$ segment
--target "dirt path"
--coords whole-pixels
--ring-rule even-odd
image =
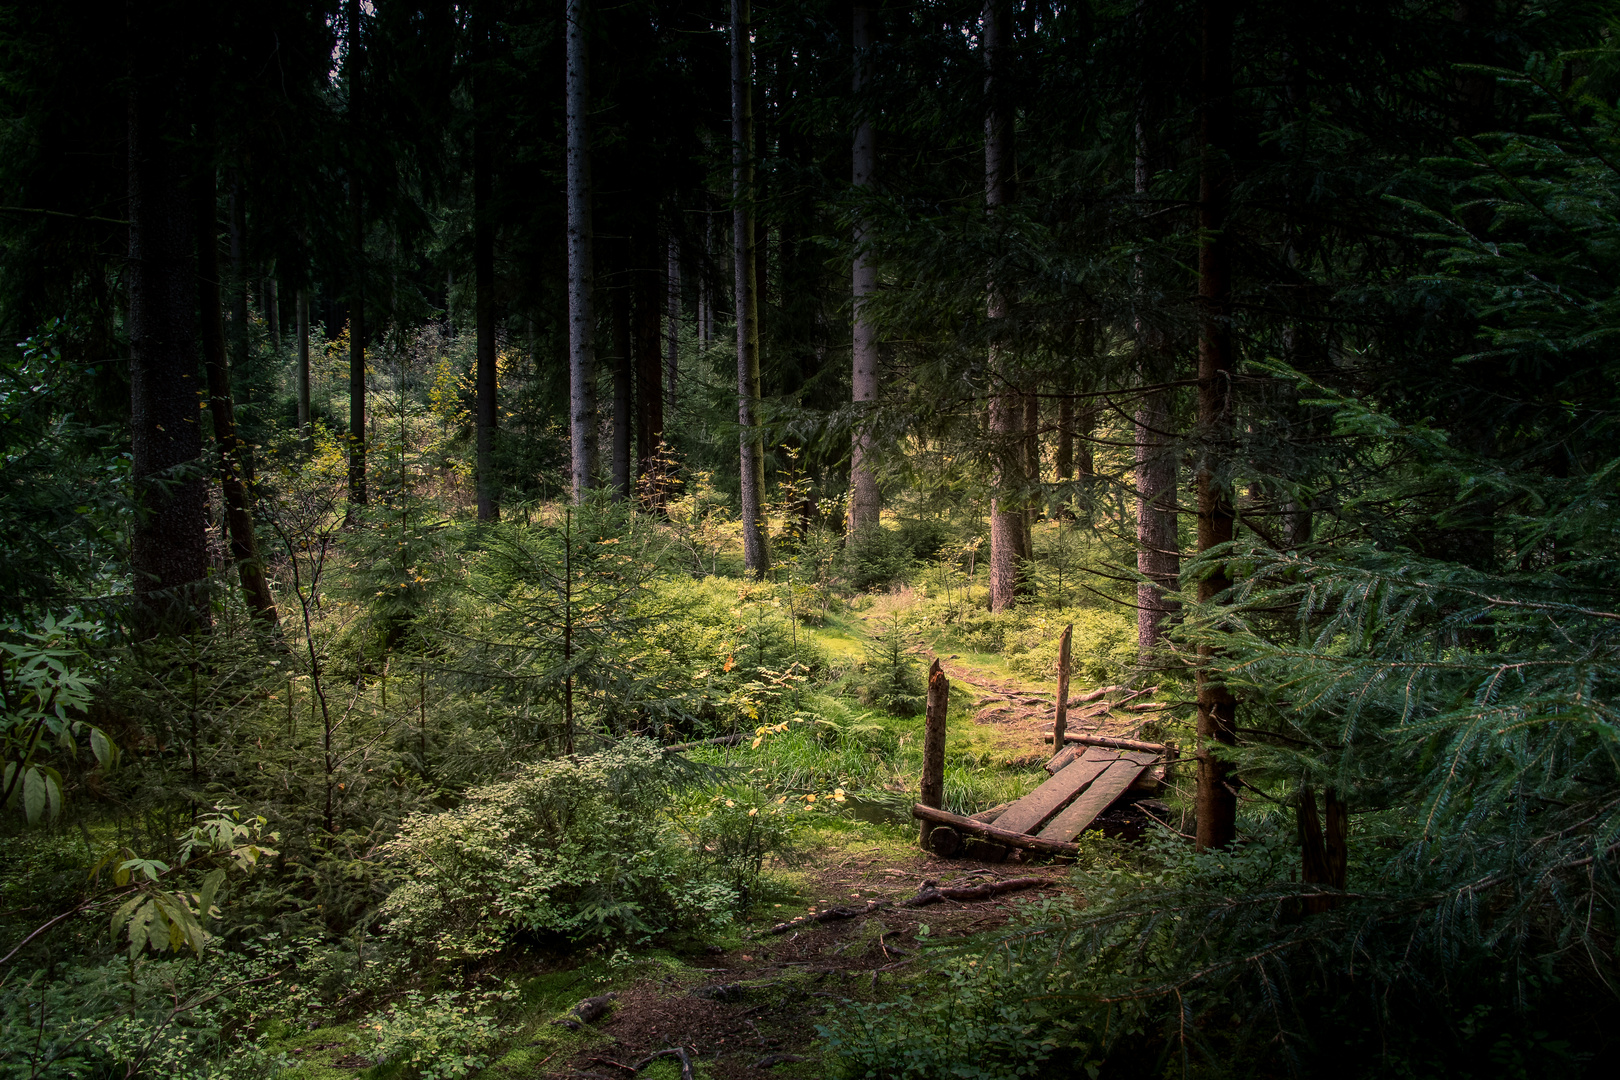
[[[691,961],[695,966],[638,982],[621,994],[611,1015],[598,1025],[603,1039],[565,1062],[553,1062],[543,1076],[632,1080],[632,1066],[665,1049],[684,1046],[694,1063],[713,1078],[824,1077],[816,1048],[816,1026],[835,1018],[846,1002],[884,999],[917,980],[922,949],[917,930],[926,923],[930,942],[990,931],[1006,923],[1019,904],[1068,890],[1066,866],[990,866],[965,860],[946,860],[918,851],[911,857],[856,855],[816,869],[808,885],[816,900],[797,913],[784,905],[777,914],[784,920],[815,909],[874,900],[902,901],[915,895],[924,882],[970,884],[1032,876],[1048,878],[1050,886],[978,902],[944,902],[921,908],[884,908],[871,915],[823,924],[813,923],[777,936],[754,936],[739,949]]]

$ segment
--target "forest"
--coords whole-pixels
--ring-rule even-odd
[[[1620,956],[1620,95],[1617,0],[729,0],[244,0],[0,5],[0,1078],[790,1080],[1238,1077],[1586,1077],[1612,1059]]]

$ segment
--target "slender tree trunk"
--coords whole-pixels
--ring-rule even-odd
[[[270,335],[273,352],[279,360],[282,342],[281,331],[278,282],[274,276],[267,276],[263,283],[263,301],[267,326]]]
[[[717,281],[715,273],[716,219],[714,212],[710,209],[705,211],[704,270],[700,283],[704,291],[704,309],[701,324],[701,341],[705,349],[713,345],[715,339],[717,288]],[[712,194],[705,192],[705,206],[712,206]]]
[[[658,269],[658,240],[653,221],[648,221],[646,234],[640,238],[633,280],[635,285],[635,381],[637,478],[644,478],[657,467],[657,453],[664,431],[663,372],[663,339],[661,324],[667,311],[669,290]]]
[[[296,294],[297,346],[297,404],[299,433],[307,453],[312,448],[312,435],[309,334],[309,297],[307,288],[300,288]]]
[[[1225,234],[1232,179],[1230,159],[1232,94],[1231,51],[1234,0],[1202,0],[1202,112],[1200,132],[1199,264],[1199,309],[1200,321],[1198,415],[1201,444],[1196,479],[1199,549],[1201,553],[1233,539],[1234,515],[1227,463],[1234,431],[1230,381],[1236,365],[1229,319],[1231,283],[1229,240]],[[1219,677],[1210,672],[1215,657],[1207,645],[1199,648],[1198,705],[1197,845],[1202,849],[1228,847],[1235,837],[1236,801],[1229,765],[1212,755],[1212,746],[1235,743],[1235,699]],[[1199,583],[1199,602],[1208,603],[1232,584],[1225,564],[1217,567]]]
[[[610,290],[610,314],[612,333],[613,373],[611,471],[615,498],[629,498],[631,487],[633,435],[633,373],[634,369],[633,324],[631,272],[621,265],[617,273],[609,276],[618,279]],[[612,244],[609,249],[623,255],[624,247],[619,244]]]
[[[567,150],[567,203],[570,412],[572,463],[572,492],[575,502],[581,502],[594,483],[597,464],[594,319],[592,291],[594,287],[589,132],[588,125],[589,91],[585,0],[567,0],[567,65],[566,74]]]
[[[868,226],[863,218],[858,218],[854,227],[853,294],[853,344],[852,399],[858,411],[852,440],[851,491],[847,530],[852,533],[877,524],[881,514],[881,495],[869,458],[872,452],[872,434],[861,407],[877,399],[878,351],[876,332],[867,309],[868,298],[876,292],[876,269],[868,254]],[[856,5],[853,15],[854,81],[853,89],[860,110],[853,138],[853,183],[858,198],[874,190],[876,155],[874,126],[859,99],[867,80],[870,60],[869,8]]]
[[[349,303],[349,456],[347,482],[349,503],[363,506],[367,501],[366,428],[365,306],[364,201],[359,155],[364,121],[364,70],[365,66],[360,0],[346,0],[347,50],[346,62],[349,96],[349,189],[351,281]]]
[[[489,119],[488,52],[488,28],[479,16],[474,31],[475,62],[480,64],[473,77],[474,118],[473,151],[474,234],[473,253],[475,284],[476,359],[475,363],[477,514],[478,521],[498,521],[499,513],[493,459],[498,414],[495,327],[494,216],[491,204],[493,184],[492,169],[493,133]]]
[[[229,250],[231,274],[229,284],[231,312],[230,329],[230,362],[239,373],[247,370],[251,338],[249,316],[248,280],[246,272],[245,232],[245,204],[242,192],[240,177],[232,174],[229,198]]]
[[[1026,532],[1024,505],[1027,470],[1023,461],[1025,446],[1023,436],[1024,404],[1009,350],[997,339],[999,326],[1009,314],[1010,303],[1001,285],[991,276],[986,309],[991,323],[989,429],[995,455],[994,495],[991,508],[990,609],[997,612],[1015,606]],[[998,209],[1012,200],[1013,132],[1009,103],[1001,85],[1000,70],[1011,43],[1011,20],[1002,0],[985,0],[982,39],[986,99],[985,140],[986,206],[994,223]]]
[[[131,438],[133,494],[140,510],[134,520],[132,543],[133,584],[139,616],[147,629],[186,629],[207,624],[210,616],[202,585],[206,575],[206,483],[200,461],[202,449],[197,392],[193,214],[187,204],[186,163],[177,150],[189,137],[182,80],[185,28],[167,4],[130,8],[130,68],[128,134],[129,202],[128,324],[130,336]]]
[[[763,510],[764,484],[763,432],[758,420],[761,396],[754,200],[751,20],[749,0],[732,0],[731,50],[732,78],[733,201],[736,329],[742,520],[745,566],[750,575],[761,577],[770,567]]]
[[[1026,561],[1034,559],[1033,528],[1041,508],[1039,497],[1033,494],[1040,491],[1042,480],[1042,461],[1039,437],[1040,427],[1040,406],[1037,388],[1032,388],[1023,395],[1023,451],[1022,458],[1026,490],[1033,493],[1024,500],[1024,526],[1020,556]],[[1019,583],[1020,591],[1026,595],[1031,595],[1033,583],[1025,573]]]
[[[1059,383],[1059,403],[1057,425],[1057,437],[1054,450],[1054,472],[1058,487],[1067,494],[1074,478],[1075,404],[1073,396],[1075,384],[1072,370],[1064,370]]]
[[[231,559],[236,563],[245,600],[254,617],[273,629],[278,623],[278,613],[260,561],[243,464],[244,447],[236,432],[221,296],[217,225],[217,184],[212,155],[213,125],[208,101],[198,101],[198,134],[204,160],[200,162],[193,179],[196,222],[197,288],[203,360],[208,382],[209,413],[220,458],[220,476]]]
[[[1151,389],[1140,397],[1133,418],[1137,534],[1137,570],[1146,579],[1136,588],[1139,662],[1149,664],[1165,637],[1166,623],[1179,608],[1167,595],[1178,587],[1180,563],[1177,495],[1178,477],[1177,445],[1170,432],[1169,392]],[[1148,317],[1153,305],[1147,291],[1146,275],[1139,259],[1135,272],[1137,312],[1135,322],[1138,379],[1149,388],[1171,380],[1174,358],[1165,332]],[[1153,117],[1147,90],[1156,74],[1145,69],[1142,74],[1143,91],[1137,106],[1134,190],[1140,200],[1147,197],[1154,165]],[[1146,25],[1138,25],[1146,48]]]
[[[679,362],[679,337],[682,291],[682,274],[679,239],[672,233],[668,239],[667,304],[667,337],[666,350],[667,408],[672,411],[676,408]]]

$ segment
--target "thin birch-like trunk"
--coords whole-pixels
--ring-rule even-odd
[[[480,16],[474,29],[476,58],[480,63],[473,76],[474,133],[473,140],[474,241],[473,252],[475,287],[476,359],[475,363],[477,520],[494,521],[500,517],[494,474],[493,451],[498,421],[498,381],[496,368],[494,243],[492,155],[488,77],[483,68],[488,62],[488,30]]]
[[[991,508],[990,610],[1006,610],[1017,604],[1019,571],[1028,529],[1023,506],[1027,471],[1023,460],[1025,448],[1023,438],[1024,403],[1008,348],[994,337],[1009,313],[1010,303],[1003,289],[992,274],[987,291],[987,313],[991,323],[989,428],[995,456],[994,491]],[[1013,134],[1009,105],[998,79],[999,69],[1010,46],[1011,21],[1000,0],[987,0],[983,10],[982,46],[986,92],[985,147],[986,207],[994,222],[996,210],[1011,201]]]
[[[764,480],[763,432],[759,424],[761,390],[755,229],[753,199],[754,193],[751,21],[749,0],[732,0],[731,49],[732,78],[733,200],[736,330],[742,526],[745,566],[750,575],[760,577],[770,568],[763,512]]]
[[[592,292],[594,285],[588,109],[589,105],[588,58],[584,0],[567,0],[567,66],[566,70],[568,306],[569,316],[570,422],[572,461],[572,494],[575,502],[582,502],[594,482],[597,465],[594,317]]]
[[[861,409],[877,398],[878,345],[867,307],[868,298],[876,291],[876,270],[868,254],[868,226],[863,218],[857,218],[854,230],[853,287],[852,401],[857,411],[851,451],[851,493],[847,530],[852,534],[879,522],[881,511],[881,494],[868,459],[872,452],[872,434]],[[871,191],[875,185],[875,132],[869,116],[858,100],[867,80],[870,57],[869,8],[856,5],[853,14],[853,46],[855,57],[853,89],[860,110],[853,137],[853,183],[858,197]]]

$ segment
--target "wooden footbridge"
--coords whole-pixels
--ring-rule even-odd
[[[1053,855],[1071,855],[1079,850],[1074,840],[1115,802],[1155,778],[1157,771],[1175,757],[1175,749],[1166,745],[1066,732],[1068,634],[1066,629],[1060,650],[1059,683],[1053,737],[1056,753],[1047,766],[1052,777],[1018,801],[968,818],[942,810],[945,720],[949,683],[937,660],[930,667],[921,800],[913,807],[913,816],[919,820],[921,845],[942,856],[979,853],[1004,858],[1009,847]]]

